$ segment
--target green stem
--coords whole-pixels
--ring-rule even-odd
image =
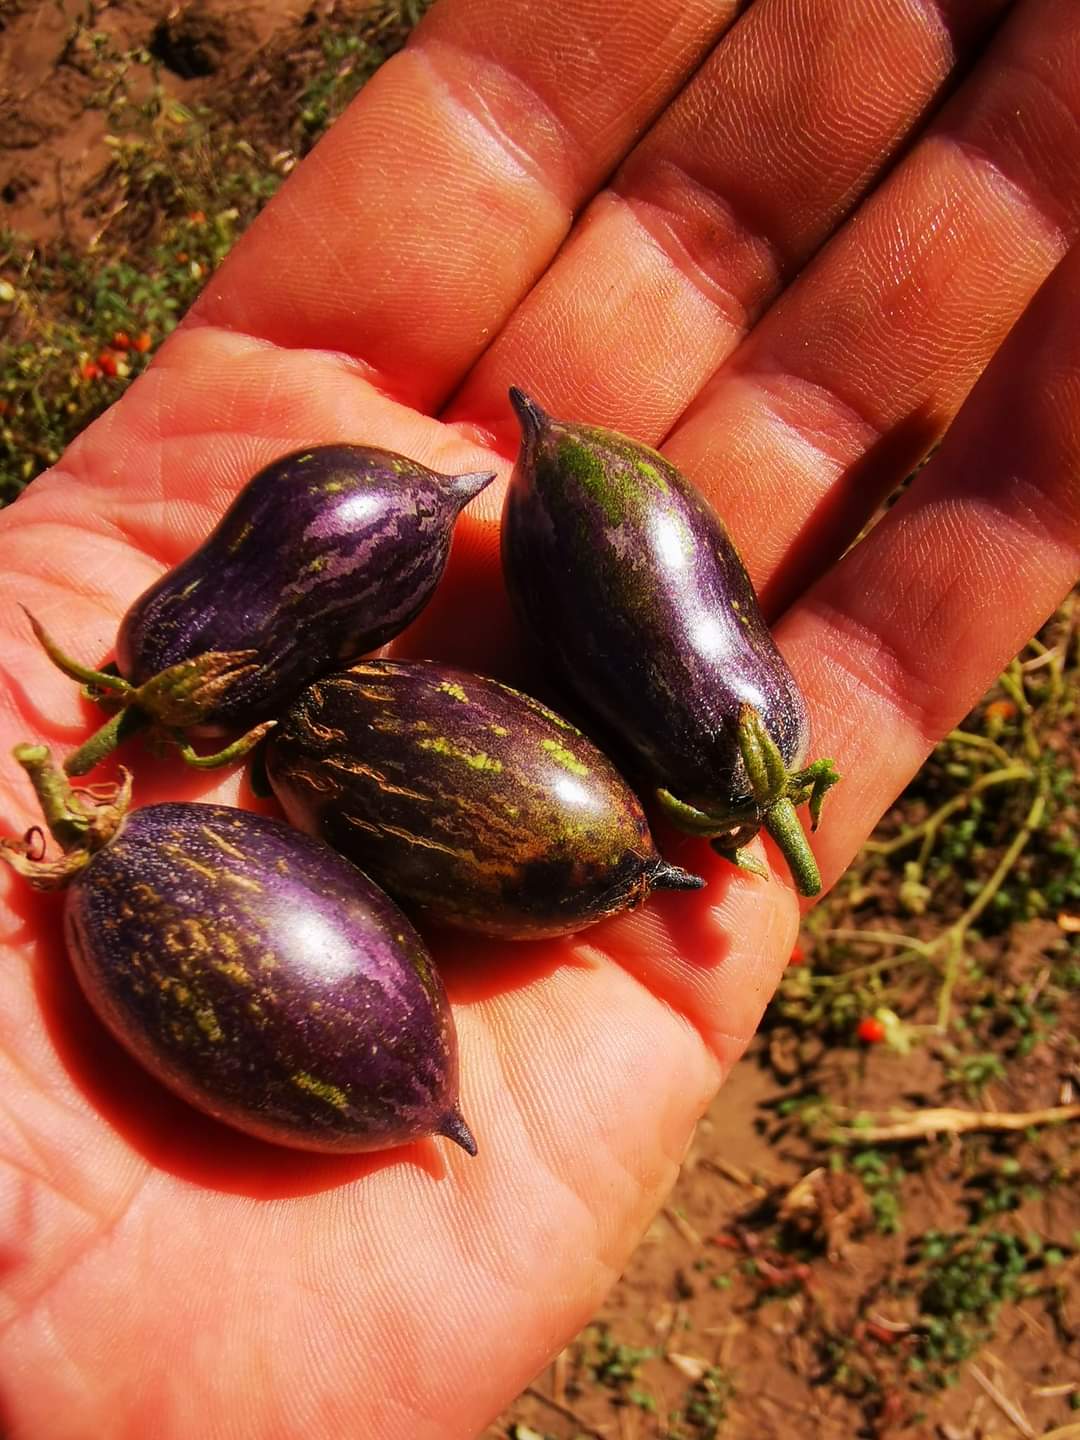
[[[187,741],[178,741],[178,750],[185,763],[193,768],[208,770],[223,767],[243,757],[257,745],[277,724],[277,720],[270,720],[255,727],[221,750],[208,755],[199,754]]]
[[[1032,708],[1023,685],[1023,676],[1018,661],[1014,660],[1010,665],[999,677],[999,683],[1025,716],[1030,715]]]
[[[121,677],[104,670],[96,670],[81,664],[63,651],[29,610],[22,606],[36,638],[51,660],[64,674],[84,684],[125,696],[131,694],[133,686]]]
[[[66,853],[77,848],[84,842],[88,827],[88,818],[74,800],[66,776],[54,765],[49,749],[43,745],[19,744],[13,750],[14,758],[23,768],[32,784],[49,832]]]
[[[866,978],[881,973],[904,967],[917,961],[925,962],[928,958],[926,950],[921,947],[917,949],[907,949],[896,955],[891,955],[880,960],[832,975],[816,976],[812,977],[813,984],[826,987],[849,984],[852,980]]]
[[[21,744],[13,750],[14,757],[26,772],[35,790],[46,825],[63,850],[62,857],[52,860],[34,853],[37,847],[32,842],[37,826],[20,841],[0,840],[0,857],[37,889],[50,890],[63,887],[88,864],[94,853],[109,843],[123,821],[131,799],[131,775],[124,770],[119,785],[80,792],[73,789],[64,773],[53,762],[48,748],[42,745]]]
[[[1040,787],[1020,828],[990,878],[961,917],[955,923],[954,927],[962,934],[976,921],[993,899],[1035,830],[1041,822],[1046,802],[1045,795]]]
[[[996,785],[1025,780],[1030,781],[1033,777],[1030,767],[1012,764],[1006,768],[985,773],[962,793],[953,797],[930,816],[887,841],[865,841],[864,849],[876,855],[888,856],[904,848],[922,836],[935,837],[942,824],[955,812],[966,807],[972,798],[983,791]],[[923,866],[928,858],[928,853],[920,856],[919,865]]]
[[[868,930],[852,928],[829,928],[821,932],[825,937],[843,940],[880,945],[898,945],[924,955],[931,953],[931,944],[899,932]]]
[[[754,800],[760,805],[767,805],[785,790],[789,777],[780,750],[766,729],[760,713],[752,706],[744,703],[740,709],[737,728],[738,743]]]
[[[767,866],[753,855],[748,849],[741,845],[724,845],[720,840],[713,840],[711,848],[719,855],[737,868],[762,879],[769,879],[769,872]]]
[[[767,810],[764,817],[764,826],[780,849],[788,865],[799,893],[808,897],[816,896],[821,890],[821,875],[792,802],[786,798],[781,798]]]
[[[956,728],[947,735],[945,743],[984,750],[993,755],[1002,766],[1010,766],[1013,762],[1013,757],[1000,745],[988,737],[977,733],[967,732]]]
[[[152,722],[152,718],[136,706],[127,706],[114,714],[86,741],[64,760],[64,771],[71,776],[81,776],[89,772],[130,736],[148,727]]]
[[[964,952],[964,931],[954,925],[946,934],[947,949],[942,982],[939,993],[937,1019],[936,1027],[939,1033],[945,1033],[948,1029],[951,1011],[952,998],[959,975],[960,965]]]

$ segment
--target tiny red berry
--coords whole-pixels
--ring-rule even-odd
[[[189,213],[189,222],[195,225],[200,225],[205,223],[206,218],[205,213],[201,210],[196,210]]]
[[[147,353],[151,348],[153,343],[151,334],[147,331],[143,331],[133,340],[132,344],[134,349],[140,353]]]
[[[868,1045],[880,1044],[886,1037],[886,1028],[882,1021],[874,1016],[864,1016],[859,1020],[856,1032],[859,1040]]]
[[[97,364],[101,372],[110,376],[116,376],[118,372],[118,366],[116,357],[112,352],[104,351],[98,357]]]
[[[101,371],[98,365],[90,361],[86,361],[81,367],[81,372],[82,378],[89,381],[99,378]]]
[[[991,720],[1004,721],[1014,718],[1017,712],[1015,703],[1007,699],[1000,699],[990,703],[986,710],[986,718]]]
[[[788,962],[790,966],[802,966],[805,962],[805,953],[801,945],[797,943],[793,947]]]
[[[113,349],[123,351],[127,351],[131,346],[131,340],[129,336],[125,331],[120,330],[115,332],[110,343]]]

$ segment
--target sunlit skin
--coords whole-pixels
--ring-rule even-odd
[[[352,440],[400,451],[446,473],[498,468],[500,477],[466,514],[440,596],[395,648],[530,680],[502,595],[495,523],[516,440],[506,387],[516,383],[552,413],[621,429],[665,450],[726,517],[809,705],[814,747],[841,771],[813,846],[827,885],[836,878],[906,780],[1067,592],[1080,567],[1080,253],[1067,254],[1080,228],[1080,40],[1073,0],[834,0],[794,5],[783,0],[441,0],[407,52],[387,65],[256,224],[146,374],[0,522],[1,750],[25,738],[71,748],[91,731],[90,709],[33,643],[19,600],[85,662],[104,662],[130,601],[204,537],[248,475],[297,446]],[[526,944],[438,941],[462,1048],[462,1106],[480,1146],[475,1160],[441,1140],[371,1158],[326,1158],[282,1152],[202,1119],[156,1086],[104,1036],[75,987],[59,942],[57,902],[5,881],[0,1016],[0,1428],[18,1437],[454,1440],[475,1435],[591,1315],[672,1183],[696,1120],[745,1046],[791,952],[800,912],[781,865],[768,883],[727,867],[700,841],[659,831],[667,859],[709,876],[705,891],[668,894],[574,939]],[[254,804],[238,773],[210,775],[138,756],[137,800],[203,797]],[[956,415],[941,452],[856,551],[843,554],[877,503]],[[3,768],[3,814],[16,830],[34,819],[29,789],[11,762]],[[938,115],[931,112],[958,67],[965,78]]]

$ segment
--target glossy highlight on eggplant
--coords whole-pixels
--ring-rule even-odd
[[[117,1039],[146,1069],[187,1102],[237,1129],[277,1144],[308,1150],[351,1152],[381,1150],[437,1133],[475,1154],[475,1142],[457,1106],[457,1039],[445,992],[424,944],[404,915],[378,887],[328,847],[273,819],[217,804],[161,803],[123,814],[123,806],[98,805],[65,788],[43,747],[24,746],[18,756],[38,788],[50,826],[66,852],[59,862],[43,862],[18,843],[6,842],[1,853],[34,882],[66,881],[65,934],[74,972],[92,1008]]]
[[[192,555],[165,575],[134,602],[120,624],[116,648],[118,675],[88,669],[67,658],[35,623],[39,637],[64,671],[166,731],[261,729],[203,763],[226,763],[251,746],[291,698],[310,680],[375,648],[403,630],[429,601],[446,565],[455,521],[465,504],[492,480],[492,473],[443,476],[404,456],[371,447],[341,444],[307,448],[272,462],[247,483],[214,531]],[[69,774],[85,774],[134,724],[121,711],[66,763]],[[182,751],[191,764],[198,760],[189,744]]]
[[[818,893],[820,877],[794,808],[807,800],[816,826],[824,793],[838,777],[828,760],[805,765],[810,730],[805,702],[761,615],[751,581],[719,517],[699,492],[658,452],[614,431],[554,420],[519,390],[510,391],[524,439],[506,498],[501,529],[505,581],[516,613],[556,676],[633,751],[670,820],[691,833],[710,837],[716,850],[745,869],[761,870],[743,848],[763,825],[778,842],[802,893]]]
[[[644,901],[654,888],[700,888],[701,879],[664,862],[657,852],[638,799],[609,761],[576,728],[535,699],[489,678],[431,661],[368,661],[314,683],[296,699],[266,743],[265,774],[291,822],[325,840],[370,874],[408,909],[431,921],[507,938],[565,935]]]

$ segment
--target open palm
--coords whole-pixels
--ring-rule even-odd
[[[811,707],[816,753],[833,755],[843,775],[814,846],[827,883],[835,879],[896,792],[1074,582],[1080,515],[1080,253],[1063,259],[1080,227],[1080,33],[1073,1],[757,0],[441,0],[405,53],[387,65],[250,231],[151,369],[1,521],[2,751],[23,738],[70,749],[92,725],[87,707],[35,647],[16,600],[29,605],[72,654],[100,662],[131,599],[201,540],[245,478],[296,445],[346,440],[390,447],[445,471],[509,466],[517,441],[505,390],[521,384],[556,415],[610,425],[663,447],[725,514]],[[481,1148],[475,1161],[439,1141],[373,1157],[318,1157],[273,1149],[205,1120],[159,1089],[100,1031],[66,970],[54,901],[9,884],[0,923],[9,951],[0,974],[0,1427],[17,1436],[449,1439],[474,1435],[590,1316],[671,1184],[696,1119],[747,1042],[792,948],[799,910],[781,864],[769,883],[727,869],[697,842],[664,836],[667,857],[709,875],[705,892],[672,896],[566,941],[507,946],[463,938],[438,944],[461,1035],[463,1107]],[[451,568],[435,602],[395,648],[527,679],[500,590],[495,485],[460,524]],[[203,796],[255,804],[238,774],[212,778],[137,756],[136,801]],[[881,500],[964,406],[941,452],[865,540],[847,549]],[[9,833],[33,820],[31,794],[12,761],[0,777]],[[958,70],[964,83],[931,119]]]

